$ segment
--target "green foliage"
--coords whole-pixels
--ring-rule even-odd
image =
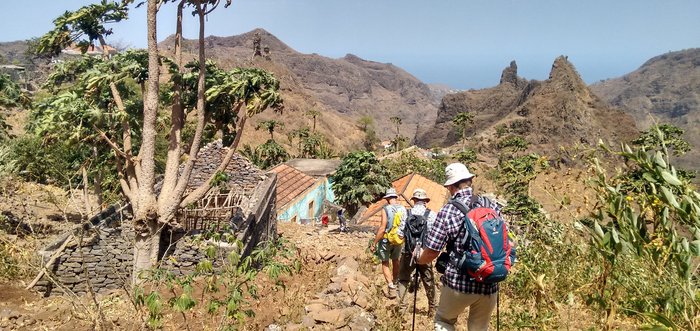
[[[205,102],[208,118],[212,129],[222,134],[224,144],[229,145],[235,137],[236,123],[239,117],[239,106],[243,108],[249,118],[268,108],[272,108],[276,111],[281,111],[283,107],[283,101],[279,93],[279,82],[272,73],[259,68],[237,68],[227,71],[222,69],[213,61],[207,61],[205,65],[206,70],[205,81]],[[185,72],[181,73],[171,61],[170,72],[173,76],[173,82],[182,84],[182,102],[186,113],[195,110],[197,101],[197,93],[199,74],[199,61],[193,61],[184,65]],[[163,98],[164,102],[170,104],[173,96],[171,90]]]
[[[508,126],[504,124],[500,124],[495,127],[496,131],[496,136],[499,138],[503,137],[504,135],[508,133]]]
[[[452,120],[452,122],[460,136],[460,137],[465,145],[466,141],[467,131],[469,126],[474,123],[474,114],[470,112],[459,112]]]
[[[10,174],[15,174],[26,180],[46,184],[52,184],[62,186],[67,185],[70,178],[76,173],[85,157],[85,155],[89,151],[66,142],[57,143],[49,145],[45,145],[40,138],[28,135],[26,135],[10,141],[0,154],[0,164],[4,171]]]
[[[372,127],[368,127],[365,131],[365,136],[362,142],[363,146],[364,147],[366,151],[374,151],[376,147],[376,146],[380,141],[376,134],[376,130]]]
[[[397,135],[394,139],[391,140],[391,142],[394,147],[394,151],[399,151],[406,148],[408,144],[409,140],[407,137],[401,135]]]
[[[651,146],[643,144],[635,150],[624,144],[621,151],[614,152],[605,146],[600,145],[606,152],[615,154],[622,158],[625,168],[610,176],[597,158],[593,160],[594,179],[593,183],[601,207],[593,217],[594,222],[590,225],[593,244],[604,258],[602,278],[611,280],[601,282],[599,301],[610,310],[617,301],[616,296],[635,288],[637,282],[623,282],[629,275],[620,271],[621,260],[634,257],[655,267],[657,276],[663,275],[674,286],[662,297],[667,299],[662,305],[657,297],[643,297],[632,303],[634,307],[625,309],[640,309],[644,313],[656,313],[663,310],[663,316],[674,324],[686,329],[696,329],[700,326],[697,318],[689,320],[687,316],[700,316],[700,300],[697,296],[699,286],[695,259],[700,255],[700,195],[686,177],[682,177],[670,162],[665,133],[661,128],[656,128],[653,139],[647,132],[638,140],[655,143]],[[630,305],[629,301],[622,301],[621,305]]]
[[[359,151],[350,153],[343,158],[341,163],[332,179],[333,185],[333,190],[338,202],[347,209],[350,215],[355,214],[360,206],[367,204],[373,201],[385,191],[391,184],[389,171],[379,161],[374,153],[370,152]]]
[[[18,107],[29,108],[31,105],[31,100],[27,92],[23,91],[20,86],[16,82],[12,80],[10,76],[0,72],[0,108]],[[0,113],[0,142],[13,138],[9,131],[10,127],[6,122],[2,113]]]
[[[421,158],[414,153],[403,151],[398,157],[388,158],[381,161],[381,164],[389,171],[391,179],[396,179],[411,173],[417,173],[437,182],[444,182],[446,179],[445,171],[446,163],[442,160],[437,160]]]
[[[529,183],[536,178],[539,173],[548,167],[547,159],[536,154],[529,154],[523,156],[506,159],[501,159],[497,168],[496,182],[501,191],[508,201],[508,205],[503,210],[506,214],[510,215],[516,223],[522,226],[531,226],[540,221],[543,217],[541,210],[541,205],[529,196]]]
[[[478,159],[476,150],[472,148],[467,148],[453,155],[458,161],[468,166],[469,165],[473,163],[477,162]]]
[[[633,145],[638,146],[647,151],[656,151],[665,148],[669,149],[675,157],[683,155],[691,150],[690,144],[682,138],[684,130],[672,125],[666,124],[652,126],[649,130],[643,132],[640,136],[632,142]],[[663,140],[660,137],[658,132],[662,132]]]
[[[256,131],[262,129],[267,130],[270,135],[270,139],[274,141],[274,132],[276,128],[283,128],[285,123],[274,120],[268,120],[264,121],[259,121],[255,128]]]
[[[497,144],[497,148],[501,149],[505,149],[514,152],[518,152],[523,151],[528,148],[529,144],[525,139],[520,136],[512,135],[500,140]]]
[[[305,115],[311,118],[312,120],[312,127],[313,131],[316,131],[316,123],[317,117],[321,115],[321,112],[314,108],[310,109],[305,112]]]
[[[365,115],[364,115],[359,118],[357,123],[363,131],[363,132],[367,132],[368,129],[373,128],[374,124],[374,120],[371,116]]]
[[[283,147],[273,140],[270,139],[265,143],[254,148],[245,144],[240,153],[246,157],[257,166],[262,169],[268,169],[285,162],[290,158],[289,153]]]
[[[201,309],[212,318],[217,318],[220,322],[220,328],[235,327],[244,322],[246,318],[255,314],[250,308],[249,300],[258,298],[257,280],[261,271],[279,287],[284,289],[285,285],[280,276],[300,270],[301,265],[296,256],[296,249],[284,239],[273,240],[262,243],[248,256],[240,255],[244,244],[229,232],[206,232],[195,237],[192,244],[196,245],[207,243],[204,249],[205,258],[200,261],[192,272],[179,275],[165,269],[152,269],[144,275],[154,288],[148,293],[141,284],[134,289],[134,301],[138,307],[146,312],[148,316],[147,325],[154,330],[162,327],[169,309],[182,315],[184,322],[188,323],[187,315],[198,315],[195,309]],[[159,291],[165,287],[170,293],[169,299],[165,302]],[[193,288],[202,288],[202,294],[196,298],[193,295]],[[223,242],[234,248],[223,250],[219,244]]]
[[[13,256],[12,252],[13,248],[4,238],[0,238],[0,279],[15,279],[20,275],[21,271],[17,259]],[[6,216],[0,213],[0,225],[6,222]]]
[[[299,153],[298,157],[305,158],[319,158],[323,159],[332,158],[336,156],[335,152],[331,148],[325,136],[318,132],[314,132],[307,127],[301,127],[303,128],[295,129],[288,134],[288,138],[291,144],[296,138]]]
[[[112,30],[106,27],[107,24],[115,23],[128,18],[128,5],[131,1],[112,2],[112,1],[103,0],[102,2],[85,6],[76,11],[67,11],[53,21],[54,25],[54,29],[40,37],[35,48],[36,53],[40,55],[51,56],[58,55],[65,48],[75,43],[85,52],[94,41],[112,34]]]
[[[229,175],[225,172],[221,171],[219,171],[215,173],[215,174],[211,184],[213,188],[214,187],[225,186],[229,179]]]

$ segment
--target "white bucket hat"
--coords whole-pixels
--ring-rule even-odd
[[[392,187],[392,188],[387,189],[384,197],[383,198],[383,199],[394,198],[398,198],[398,195],[396,189]]]
[[[447,179],[444,186],[449,186],[466,179],[469,179],[475,176],[474,174],[470,173],[466,166],[460,163],[453,163],[448,165],[445,169]]]
[[[427,194],[426,191],[420,188],[418,188],[413,191],[412,199],[426,201],[430,201],[430,199]]]

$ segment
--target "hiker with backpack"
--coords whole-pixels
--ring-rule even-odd
[[[417,246],[422,245],[423,239],[435,221],[437,214],[426,207],[430,199],[425,190],[418,188],[414,190],[411,200],[413,204],[412,208],[408,210],[408,217],[402,228],[405,240],[404,249],[401,256],[398,280],[398,291],[401,305],[403,304],[413,272],[417,270],[419,274],[425,290],[429,305],[429,315],[432,315],[436,307],[434,274],[432,264],[417,265],[413,259],[413,252]],[[413,284],[413,290],[417,292],[418,284]]]
[[[398,277],[399,271],[399,259],[404,241],[403,234],[400,234],[401,223],[405,222],[407,213],[405,207],[400,204],[397,199],[398,195],[394,188],[389,188],[384,197],[387,203],[381,214],[381,223],[376,233],[374,241],[370,248],[371,251],[377,255],[382,264],[382,271],[387,283],[388,289],[387,296],[392,299],[397,296],[397,288],[395,282]]]
[[[488,330],[490,317],[498,301],[499,282],[504,280],[515,260],[515,248],[508,237],[508,231],[496,204],[483,196],[472,197],[472,183],[474,175],[462,163],[453,163],[446,167],[446,186],[453,198],[439,211],[435,222],[426,236],[423,247],[419,247],[414,253],[418,264],[427,264],[438,258],[438,271],[444,272],[441,279],[444,285],[441,290],[440,300],[435,317],[435,330],[454,330],[454,325],[462,312],[469,306],[468,330],[473,331]],[[439,267],[441,261],[446,261],[445,269],[441,271]],[[444,247],[448,251],[440,255]]]

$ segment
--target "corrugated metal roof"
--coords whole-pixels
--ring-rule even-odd
[[[428,208],[436,212],[440,210],[447,202],[449,198],[449,191],[444,186],[418,174],[413,173],[398,179],[391,184],[396,189],[399,196],[398,200],[400,204],[407,208],[411,208],[410,199],[414,190],[418,188],[424,189],[431,200],[428,204]],[[383,199],[369,206],[359,220],[359,224],[377,227],[381,224],[381,215],[379,212],[383,207],[387,205],[386,201]]]
[[[342,161],[338,159],[308,159],[298,158],[287,161],[285,164],[294,168],[304,173],[304,174],[316,177],[328,176],[334,173]]]
[[[307,175],[295,168],[282,163],[269,171],[277,174],[277,185],[276,189],[277,201],[277,209],[280,210],[284,209],[286,205],[302,194],[308,189],[316,183],[316,179]]]

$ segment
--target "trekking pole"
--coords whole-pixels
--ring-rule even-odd
[[[500,291],[498,291],[497,294],[497,327],[497,331],[500,331],[500,311],[499,307],[500,303],[499,297],[500,299]]]
[[[416,310],[417,302],[418,282],[419,270],[416,264],[416,267],[413,287],[414,285],[414,291],[413,310],[412,331],[415,331],[415,326]]]
[[[414,275],[413,283],[414,295],[413,305],[412,322],[412,331],[415,331],[415,324],[416,312],[417,300],[418,284],[419,270],[417,262],[417,258],[415,252],[414,253],[411,260],[411,266],[415,268]],[[420,250],[421,244],[417,242],[415,250]]]

